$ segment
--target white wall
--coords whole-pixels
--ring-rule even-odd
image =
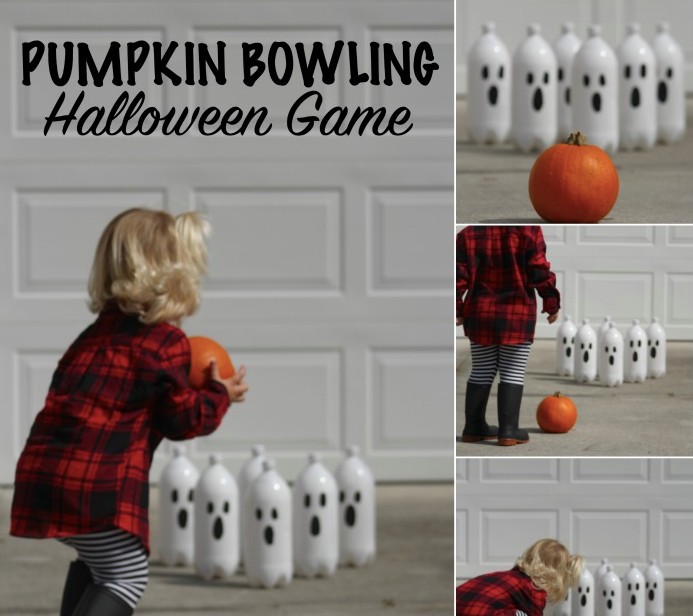
[[[92,318],[85,308],[85,285],[95,244],[104,225],[117,211],[136,205],[160,206],[174,213],[195,208],[207,214],[215,230],[210,243],[210,270],[200,314],[186,324],[187,332],[210,335],[227,344],[236,363],[246,363],[251,392],[246,403],[233,409],[217,434],[193,443],[191,457],[202,467],[210,451],[221,451],[230,467],[238,468],[252,443],[263,442],[289,479],[303,466],[307,450],[319,450],[328,464],[335,464],[340,447],[356,442],[380,479],[451,479],[450,440],[453,429],[452,345],[449,316],[451,247],[438,238],[448,237],[453,219],[453,5],[449,0],[393,1],[275,1],[145,2],[95,1],[38,3],[0,0],[0,119],[0,365],[0,387],[4,393],[0,414],[0,482],[11,482],[16,460],[62,351]],[[295,137],[280,128],[287,109],[305,89],[299,81],[284,87],[262,84],[248,90],[234,74],[226,87],[146,86],[149,102],[163,106],[268,106],[277,127],[268,136],[90,137],[42,133],[43,120],[60,92],[39,72],[32,87],[20,86],[19,43],[30,39],[87,41],[95,51],[114,40],[228,41],[228,57],[237,57],[242,40],[324,42],[327,48],[338,39],[357,41],[361,50],[371,41],[429,41],[441,68],[429,86],[349,86],[345,70],[334,85],[315,84],[325,97],[325,105],[411,107],[415,130],[405,137]],[[87,88],[89,104],[111,104],[118,87]],[[157,456],[152,474],[157,477],[167,451]],[[68,86],[68,101],[73,99],[80,87]]]
[[[588,24],[599,23],[602,27],[602,35],[609,44],[615,47],[624,39],[627,23],[636,22],[641,23],[643,36],[650,40],[654,36],[656,24],[663,21],[671,22],[671,32],[684,50],[686,66],[686,90],[693,93],[693,4],[687,0],[660,0],[656,2],[645,0],[598,0],[577,2],[569,0],[462,0],[455,0],[456,5],[457,73],[457,95],[464,95],[467,89],[466,56],[473,42],[480,36],[482,24],[487,21],[495,21],[498,33],[511,54],[525,37],[527,25],[534,22],[541,24],[543,36],[551,42],[560,35],[560,25],[566,21],[574,22],[577,34],[584,40]]]
[[[533,541],[551,536],[585,557],[592,572],[603,558],[607,558],[621,576],[632,561],[643,568],[650,559],[656,559],[668,579],[691,578],[693,571],[693,460],[677,458],[663,459],[632,458],[610,459],[557,459],[553,458],[497,459],[457,459],[456,483],[456,577],[460,579],[512,567],[515,560]]]

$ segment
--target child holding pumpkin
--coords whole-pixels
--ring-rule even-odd
[[[187,337],[175,324],[198,309],[200,276],[205,269],[206,253],[204,238],[207,224],[194,212],[175,217],[164,211],[133,209],[116,216],[105,229],[98,244],[89,282],[90,309],[99,315],[68,349],[55,370],[44,407],[36,418],[17,465],[11,527],[12,535],[33,538],[56,538],[76,549],[79,558],[70,564],[62,599],[60,616],[130,616],[145,589],[148,575],[148,475],[154,451],[164,437],[177,440],[209,434],[219,426],[231,402],[243,402],[247,388],[243,366],[230,378],[223,379],[215,362],[210,363],[208,380],[201,389],[191,389],[188,378],[191,355]]]
[[[570,588],[576,584],[583,569],[584,559],[578,555],[571,555],[568,549],[558,541],[551,539],[541,539],[528,548],[516,562],[512,570],[486,574],[472,579],[458,587],[456,593],[456,616],[542,616],[546,604],[559,602],[564,598]]]
[[[543,298],[543,310],[550,324],[556,321],[560,307],[560,295],[555,285],[555,277],[546,258],[546,247],[540,226],[467,226],[457,234],[457,325],[463,325],[471,344],[472,368],[467,384],[465,403],[465,426],[460,441],[473,442],[497,438],[499,445],[505,446],[528,442],[529,434],[518,427],[526,367],[535,329],[537,314],[535,291]],[[488,425],[485,420],[486,408],[492,384],[497,372],[501,374],[498,390],[498,409],[499,427]]]

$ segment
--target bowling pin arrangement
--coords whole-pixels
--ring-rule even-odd
[[[357,446],[349,447],[333,475],[321,462],[318,454],[308,454],[308,461],[291,488],[275,468],[274,461],[266,458],[263,445],[251,449],[251,456],[238,472],[238,483],[217,455],[212,455],[208,466],[201,475],[179,447],[174,448],[174,455],[162,472],[160,483],[160,552],[163,564],[171,566],[194,564],[197,574],[206,579],[231,577],[238,571],[241,559],[249,585],[269,588],[288,585],[294,575],[310,578],[333,576],[338,566],[362,566],[375,558],[375,484],[371,471],[359,456]]]
[[[655,317],[645,331],[636,318],[632,325],[623,336],[608,315],[596,333],[586,318],[582,325],[578,330],[570,316],[566,316],[559,328],[556,339],[556,373],[561,376],[573,376],[579,382],[591,382],[597,379],[605,386],[612,387],[621,386],[624,382],[639,383],[649,378],[662,378],[666,373],[666,333]]]
[[[577,608],[574,602],[571,616],[664,616],[664,575],[655,560],[650,560],[649,565],[643,574],[634,563],[630,564],[622,579],[616,574],[611,565],[604,559],[594,575],[594,591],[592,604],[580,602]]]
[[[659,23],[651,43],[644,38],[639,23],[629,24],[622,41],[615,51],[602,37],[600,25],[590,25],[583,42],[570,22],[564,24],[560,35],[551,45],[543,38],[540,24],[531,24],[524,39],[511,56],[492,23],[482,26],[482,35],[471,47],[467,57],[468,87],[468,131],[473,142],[490,144],[504,142],[509,135],[519,149],[526,152],[545,149],[557,141],[564,141],[570,132],[578,130],[586,134],[589,142],[612,154],[617,150],[650,149],[658,142],[670,143],[682,138],[686,129],[683,50],[671,34],[669,24]]]

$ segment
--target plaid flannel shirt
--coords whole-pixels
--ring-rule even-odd
[[[460,585],[456,592],[456,616],[517,616],[523,612],[528,616],[542,616],[547,599],[546,592],[534,586],[530,577],[517,568],[511,570],[486,574],[470,580]]]
[[[148,475],[154,451],[164,436],[175,441],[212,433],[219,425],[229,406],[228,394],[223,384],[211,382],[201,390],[191,389],[188,380],[190,349],[188,339],[180,329],[169,324],[143,325],[136,316],[124,314],[111,303],[70,347],[60,361],[53,377],[44,407],[37,416],[17,465],[10,531],[12,535],[37,538],[70,536],[117,527],[138,536],[149,553],[148,501],[149,497]]]
[[[555,285],[556,279],[545,256],[546,247],[540,226],[467,226],[457,234],[457,317],[463,320],[465,334],[474,342],[485,345],[514,344],[533,341],[537,314],[535,291],[543,298],[543,313],[554,314],[560,309],[560,295]]]

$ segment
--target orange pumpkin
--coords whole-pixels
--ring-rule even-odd
[[[578,132],[571,135],[566,144],[556,144],[548,148],[538,156],[530,172],[529,179],[529,197],[537,213],[546,221],[552,223],[595,223],[604,218],[613,208],[619,192],[619,180],[617,171],[610,157],[599,147],[586,144],[585,136]]]
[[[578,413],[575,405],[571,398],[560,394],[560,392],[556,392],[554,395],[544,398],[540,403],[537,408],[536,416],[537,422],[541,429],[550,433],[564,433],[569,431],[576,423]]]
[[[221,378],[229,378],[235,374],[235,368],[226,350],[217,342],[209,338],[201,336],[194,336],[189,338],[191,353],[191,365],[189,375],[189,382],[192,387],[198,389],[204,386],[208,379],[207,370],[211,361],[216,359]]]

